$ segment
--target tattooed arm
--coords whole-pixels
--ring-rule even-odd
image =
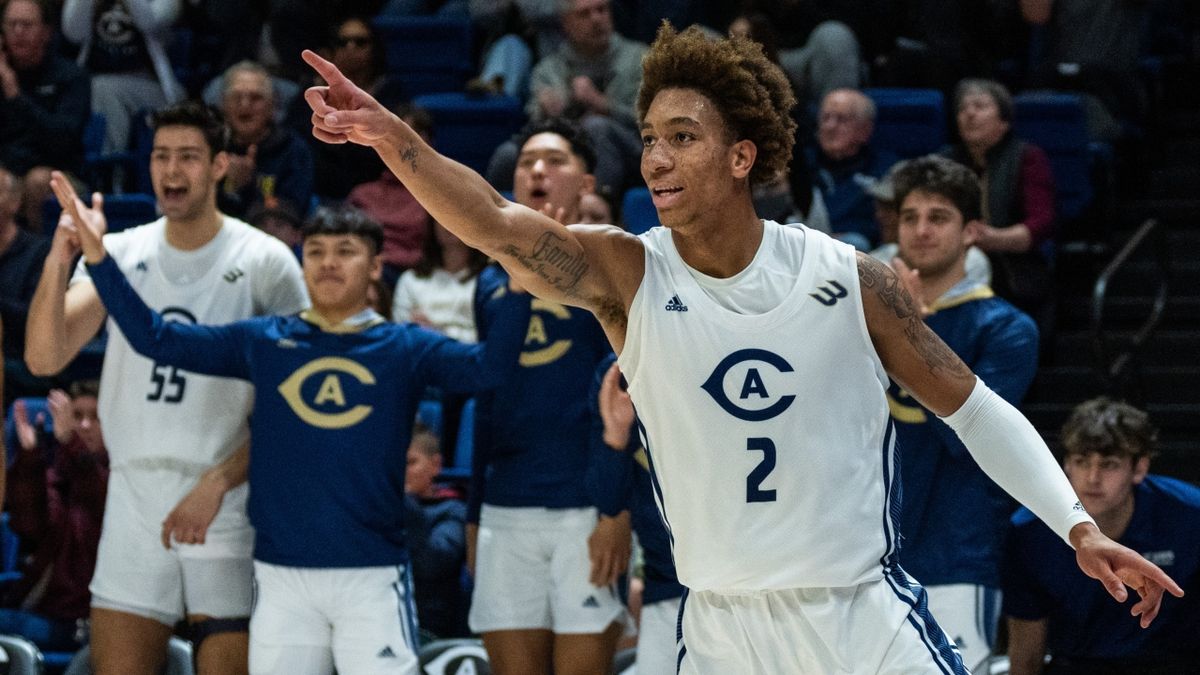
[[[869,256],[860,253],[857,257],[861,291],[869,334],[887,372],[929,410],[943,417],[959,409],[971,393],[975,383],[975,376],[961,360],[924,322],[912,298],[899,278],[891,268]]]
[[[642,277],[643,255],[640,240],[614,227],[580,226],[566,227],[547,216],[505,199],[474,171],[437,153],[408,126],[348,79],[332,64],[307,50],[303,57],[330,85],[310,88],[304,94],[313,112],[314,136],[329,143],[351,142],[372,147],[431,215],[469,245],[497,259],[520,284],[538,297],[593,310],[612,337],[616,328],[623,336],[624,314]]]

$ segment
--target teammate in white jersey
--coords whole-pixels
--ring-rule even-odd
[[[247,624],[252,602],[252,530],[245,514],[248,425],[253,389],[246,383],[200,375],[157,364],[134,353],[116,326],[109,327],[99,406],[112,468],[96,571],[92,580],[91,647],[95,673],[124,675],[159,672],[174,625],[186,616],[191,625],[199,673],[246,673]],[[226,129],[220,114],[199,104],[183,104],[155,113],[150,172],[162,219],[104,238],[107,247],[146,302],[173,320],[201,323],[226,323],[255,315],[292,314],[308,306],[297,258],[279,241],[216,210],[216,188],[228,166]],[[49,375],[62,369],[101,326],[107,315],[85,270],[70,273],[79,246],[67,227],[59,227],[30,311],[26,357],[32,372]]]
[[[681,609],[678,664],[683,673],[963,673],[962,661],[927,612],[924,591],[894,563],[895,463],[885,390],[889,376],[951,425],[990,476],[1047,522],[1076,549],[1080,566],[1122,600],[1131,586],[1143,597],[1133,611],[1146,626],[1157,613],[1165,589],[1179,596],[1181,589],[1156,566],[1104,536],[1083,510],[1044,443],[1024,417],[989,390],[924,324],[897,276],[887,266],[807,229],[788,230],[756,218],[750,184],[773,179],[785,169],[793,141],[792,96],[784,74],[764,57],[760,46],[743,39],[711,40],[695,28],[680,34],[665,26],[645,58],[638,107],[644,146],[641,168],[664,228],[637,238],[611,226],[563,226],[504,198],[475,173],[433,152],[413,131],[312,51],[303,56],[330,85],[306,91],[318,139],[372,146],[433,217],[468,243],[494,256],[535,295],[593,310],[621,358],[655,476],[659,502],[672,537],[681,582],[692,589]]]

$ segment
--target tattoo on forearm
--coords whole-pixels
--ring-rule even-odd
[[[417,169],[417,159],[419,154],[419,150],[415,144],[410,142],[408,146],[401,152],[401,158],[406,161],[409,162],[413,173],[416,173]]]
[[[511,256],[527,269],[535,273],[558,290],[572,296],[576,295],[576,288],[580,280],[589,268],[582,250],[575,252],[568,250],[564,245],[568,239],[550,232],[546,232],[537,239],[530,251],[522,251],[512,245],[505,246],[504,252]]]
[[[873,290],[884,305],[904,322],[904,332],[906,337],[930,370],[935,373],[940,371],[955,377],[972,377],[972,373],[955,353],[925,324],[916,308],[911,296],[899,278],[891,268],[869,256],[859,255],[857,259],[860,282],[863,288]]]

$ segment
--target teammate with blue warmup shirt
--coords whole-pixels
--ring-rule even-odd
[[[1075,566],[1073,553],[1025,508],[1013,515],[1004,568],[1004,613],[1008,616],[1010,675],[1189,675],[1200,669],[1200,598],[1194,593],[1200,586],[1200,488],[1176,479],[1149,473],[1157,432],[1146,413],[1126,403],[1102,397],[1077,405],[1061,431],[1064,471],[1102,531],[1165,568],[1190,594],[1181,601],[1166,605],[1153,625],[1142,631],[1128,621],[1129,603],[1111,603]],[[1051,663],[1042,670],[1045,654],[1050,653]]]
[[[492,256],[537,297],[591,309],[618,355],[640,421],[658,504],[671,537],[679,580],[689,589],[681,608],[677,661],[680,673],[965,673],[958,654],[927,611],[924,592],[897,564],[895,445],[885,396],[889,376],[954,429],[983,470],[1074,546],[1081,567],[1123,601],[1129,585],[1143,597],[1133,610],[1146,625],[1157,615],[1164,589],[1183,594],[1161,569],[1097,530],[1031,424],[980,381],[927,327],[891,268],[819,233],[760,220],[754,212],[750,185],[774,179],[785,169],[795,131],[789,113],[795,102],[784,74],[750,41],[740,38],[713,40],[694,27],[679,35],[665,26],[645,58],[638,107],[643,145],[641,168],[662,225],[638,237],[611,226],[564,226],[529,208],[507,201],[474,172],[434,152],[410,128],[312,51],[303,55],[329,85],[306,90],[318,139],[371,145],[432,216],[468,243]]]
[[[463,344],[411,324],[389,324],[368,306],[367,289],[381,274],[382,229],[360,212],[320,210],[303,232],[303,269],[313,307],[295,316],[258,318],[220,326],[170,323],[144,305],[100,240],[106,223],[98,202],[87,209],[58,174],[51,184],[73,221],[90,272],[105,306],[133,347],[148,357],[198,373],[248,380],[256,386],[251,431],[249,516],[255,528],[254,558],[257,596],[250,628],[250,672],[325,675],[335,668],[342,673],[417,673],[416,624],[403,523],[406,453],[419,399],[427,384],[463,394],[496,384],[515,363],[527,317],[528,300],[517,293],[506,320],[495,327],[489,347]]]

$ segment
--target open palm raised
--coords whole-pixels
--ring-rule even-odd
[[[63,211],[63,215],[60,219],[59,226],[71,229],[76,236],[85,258],[91,263],[99,262],[105,255],[102,238],[107,230],[107,222],[103,210],[103,197],[98,191],[92,194],[90,209],[81,201],[69,180],[61,172],[53,171],[51,179],[51,187]]]

